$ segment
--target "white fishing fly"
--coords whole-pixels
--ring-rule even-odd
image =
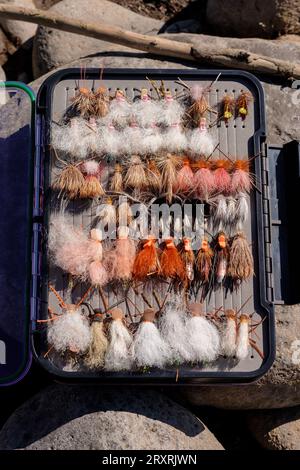
[[[171,93],[167,93],[164,99],[159,102],[161,108],[161,112],[158,118],[158,124],[167,127],[175,125],[181,122],[184,116],[185,110],[181,103],[177,100],[172,97]]]
[[[62,214],[61,214],[51,216],[48,237],[48,249],[52,263],[60,268],[64,271],[79,277],[84,280],[88,278],[88,266],[92,259],[88,256],[90,243],[86,233],[79,229],[75,230],[72,224],[68,222]]]
[[[200,126],[190,131],[188,136],[189,146],[189,150],[193,157],[196,160],[203,156],[207,157],[211,155],[215,147],[214,141],[212,137],[209,133],[207,127],[205,118],[200,119]]]
[[[151,127],[152,125],[157,123],[161,114],[161,108],[160,101],[156,101],[152,100],[148,94],[147,89],[141,89],[141,97],[133,102],[132,109],[132,114],[137,124],[142,128]]]
[[[84,362],[87,367],[91,369],[98,369],[103,368],[104,364],[104,360],[108,345],[108,341],[106,336],[104,332],[103,321],[96,320],[92,322],[91,329],[91,341],[86,357],[84,358]]]
[[[189,339],[189,344],[192,350],[192,360],[195,362],[212,362],[216,360],[219,354],[220,350],[220,339],[218,331],[216,327],[204,317],[200,316],[196,317],[191,317],[187,322],[186,327],[187,335]]]
[[[152,367],[163,368],[170,360],[170,349],[168,345],[161,335],[155,324],[150,321],[142,321],[139,326],[135,334],[132,348],[135,364],[139,367]]]
[[[117,125],[119,127],[126,127],[129,123],[132,112],[131,109],[131,105],[126,98],[121,90],[117,90],[115,97],[110,103],[109,114],[108,112],[107,118],[113,125]]]
[[[171,353],[171,362],[177,365],[191,361],[193,356],[190,346],[189,338],[186,329],[186,324],[187,316],[185,311],[179,308],[173,303],[171,303],[166,306],[165,312],[160,315],[159,322],[159,329],[163,338],[166,340],[170,347]]]
[[[110,371],[118,371],[127,370],[131,369],[133,362],[132,355],[130,349],[132,342],[132,337],[128,330],[121,320],[117,319],[112,321],[110,325],[109,332],[109,342],[105,357],[105,361],[104,368]]]
[[[85,353],[89,347],[91,342],[91,333],[88,319],[81,313],[79,308],[72,310],[66,310],[62,315],[51,321],[47,331],[47,337],[49,344],[51,344],[56,351],[62,353],[69,351],[79,354]]]
[[[248,315],[242,314],[240,317],[240,321],[238,329],[237,340],[236,352],[236,356],[238,360],[243,360],[247,358],[248,356],[250,347],[249,342],[249,324],[250,320]]]
[[[139,143],[139,153],[147,155],[152,154],[159,152],[163,144],[163,137],[160,130],[157,126],[153,125],[152,127],[144,128],[141,129],[141,139]]]
[[[129,126],[124,128],[124,129],[120,134],[120,138],[122,142],[122,153],[130,155],[135,154],[139,154],[141,150],[142,134],[142,129],[136,124],[132,124]]]
[[[236,350],[237,333],[236,322],[236,316],[234,310],[228,310],[225,312],[226,316],[226,322],[222,334],[222,352],[225,356],[230,358],[235,356]]]
[[[248,194],[240,192],[237,199],[236,212],[236,230],[238,231],[242,231],[244,227],[244,225],[248,218],[249,209],[248,204],[247,195]]]
[[[226,230],[225,229],[227,218],[227,205],[226,198],[223,196],[219,196],[217,200],[215,205],[214,205],[212,221],[213,234]]]
[[[176,124],[171,126],[164,131],[162,135],[162,149],[166,150],[170,152],[179,152],[187,150],[187,139],[185,134],[182,130],[179,125]]]

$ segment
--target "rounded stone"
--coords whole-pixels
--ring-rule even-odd
[[[142,389],[138,390],[117,387],[103,392],[98,386],[84,386],[54,385],[36,395],[14,412],[3,427],[0,433],[0,449],[63,450],[223,450],[222,446],[201,421],[189,411],[158,392]]]
[[[35,35],[37,29],[37,25],[33,23],[12,20],[4,18],[0,18],[0,24],[4,30],[17,47],[23,44]],[[29,9],[35,9],[35,5],[33,0],[0,0],[0,3],[5,4],[10,4],[16,6],[23,7]]]
[[[33,68],[34,76],[37,77],[57,67],[85,56],[95,54],[101,51],[114,49],[113,45],[103,41],[88,37],[56,30],[55,32],[51,29],[43,27],[39,27],[34,41],[33,56]],[[84,0],[63,0],[52,7],[49,11],[73,19],[81,20],[83,23],[87,23],[112,25],[135,32],[147,34],[156,34],[162,26],[161,21],[146,17],[133,12],[119,5],[106,0],[90,0],[87,2]]]
[[[300,30],[300,24],[299,20],[300,12],[300,5],[298,0],[270,0],[266,1],[248,0],[208,0],[207,7],[207,22],[212,31],[220,35],[228,36],[247,37],[258,37],[273,38],[279,35],[288,33],[299,34]]]
[[[285,409],[264,411],[251,413],[248,418],[248,426],[253,436],[263,448],[271,450],[300,450],[300,407],[294,407]]]

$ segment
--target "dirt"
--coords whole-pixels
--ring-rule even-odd
[[[112,1],[137,13],[157,19],[168,20],[180,12],[180,13],[194,2],[191,0],[112,0]]]

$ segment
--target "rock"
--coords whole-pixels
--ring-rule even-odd
[[[4,81],[6,80],[6,76],[4,71],[2,67],[0,65],[0,81]]]
[[[252,434],[262,447],[271,450],[300,450],[300,407],[295,407],[279,410],[274,410],[251,413],[248,418],[248,425]]]
[[[75,59],[94,54],[100,51],[107,51],[115,48],[111,44],[95,39],[56,30],[54,35],[50,28],[39,27],[34,41],[33,60],[34,76],[37,77],[59,66],[70,62]],[[49,10],[52,12],[81,20],[85,22],[98,23],[102,22],[108,25],[118,26],[131,31],[148,34],[156,34],[162,26],[161,21],[142,16],[124,8],[117,4],[104,0],[90,0],[87,2],[84,0],[63,0]]]
[[[198,406],[207,405],[227,409],[266,409],[292,407],[300,404],[300,305],[286,306],[276,306],[276,358],[274,363],[270,370],[261,379],[254,383],[243,385],[228,385],[208,386],[204,385],[199,388],[190,388],[183,391],[181,395],[188,403]]]
[[[210,36],[203,34],[194,34],[183,33],[179,34],[164,34],[163,37],[181,42],[187,42],[192,44],[194,48],[200,47],[208,43],[210,47],[216,49],[225,47],[242,49],[251,52],[274,58],[285,60],[289,59],[289,61],[300,63],[300,45],[294,41],[282,41],[279,39],[269,40],[257,38],[237,38],[214,36]]]
[[[93,56],[75,60],[68,64],[58,67],[57,70],[61,70],[72,67],[99,68],[105,66],[105,68],[131,68],[135,69],[142,68],[176,69],[180,68],[185,69],[193,69],[192,63],[186,63],[184,65],[178,61],[169,61],[158,58],[145,53],[134,52],[126,48],[115,46],[114,51],[112,45],[112,50],[105,52],[103,52]],[[52,71],[35,80],[30,84],[36,92],[46,78],[54,72]]]
[[[34,36],[37,28],[35,24],[2,18],[0,20],[0,24],[16,46],[18,47],[24,43],[29,39]],[[0,3],[7,4],[11,4],[15,6],[19,6],[27,8],[36,8],[32,0],[0,0]]]
[[[0,29],[0,66],[5,64],[7,61],[10,55],[14,53],[16,49],[14,45],[10,42],[5,34],[1,28]]]
[[[299,127],[300,125],[299,114],[296,110],[300,102],[300,91],[286,87],[282,87],[269,83],[263,83],[265,94],[265,105],[267,120],[268,138],[268,142],[272,144],[283,143],[287,143],[293,140],[299,140]]]
[[[295,42],[299,44],[300,42],[300,35],[292,34],[287,34],[283,35],[278,38],[277,37],[277,41],[284,41],[292,43]]]
[[[254,0],[208,0],[207,7],[207,23],[212,32],[218,35],[244,37],[256,37],[273,38],[281,34],[285,34],[289,33],[296,34],[300,34],[300,24],[299,20],[300,14],[300,4],[298,0],[271,0],[264,2],[258,2]]]
[[[3,427],[0,433],[0,449],[61,450],[198,450],[223,450],[222,446],[213,435],[199,419],[186,409],[159,393],[145,389],[136,391],[132,389],[122,388],[122,394],[117,388],[101,392],[101,387],[54,385],[44,390],[32,398],[15,411]]]

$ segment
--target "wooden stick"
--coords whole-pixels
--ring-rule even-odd
[[[88,23],[78,20],[72,19],[47,11],[0,4],[0,17],[10,19],[38,24],[47,27],[98,39],[112,43],[122,45],[130,48],[148,52],[155,55],[180,59],[191,61],[201,64],[246,70],[256,73],[263,73],[268,75],[277,76],[288,78],[300,79],[300,64],[287,61],[259,55],[245,50],[223,47],[212,47],[207,44],[195,47],[192,44],[164,38],[163,35],[151,36],[146,35],[124,30],[121,28],[99,23],[95,24]],[[269,42],[274,44],[274,40]]]

